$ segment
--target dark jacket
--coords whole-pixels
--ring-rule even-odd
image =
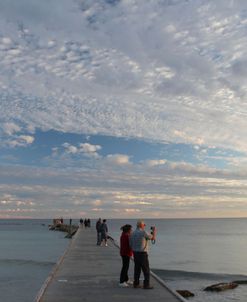
[[[98,220],[96,224],[96,228],[97,232],[100,232],[101,230],[101,225],[102,225],[101,221]]]
[[[106,234],[108,232],[108,228],[106,223],[102,223],[100,227],[100,231],[102,234]]]

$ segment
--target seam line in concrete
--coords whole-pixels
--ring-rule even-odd
[[[35,299],[35,302],[40,302],[46,290],[53,279],[58,269],[64,260],[73,243],[78,235],[80,229],[78,229],[78,230],[71,240],[64,252],[61,256],[58,261],[53,267],[50,273],[43,284],[37,295]]]

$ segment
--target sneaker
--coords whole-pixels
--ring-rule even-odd
[[[106,246],[108,246],[107,242],[105,245]]]
[[[142,288],[142,286],[138,284],[134,284],[133,287],[136,288]]]
[[[119,283],[119,287],[124,288],[129,287],[129,285],[125,282],[121,283]]]
[[[133,281],[128,280],[126,283],[129,285],[133,285]]]
[[[149,285],[148,286],[144,286],[143,289],[153,289],[154,287]]]

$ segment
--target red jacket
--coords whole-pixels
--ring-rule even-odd
[[[120,239],[120,255],[123,256],[127,256],[131,257],[133,254],[132,250],[131,250],[129,241],[130,235],[129,233],[122,232]]]

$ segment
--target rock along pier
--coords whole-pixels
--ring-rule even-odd
[[[179,295],[168,288],[162,280],[158,278],[155,274],[151,273],[151,283],[155,288],[151,290],[145,290],[141,288],[136,289],[132,287],[126,288],[118,288],[121,266],[121,259],[119,254],[119,250],[113,242],[109,240],[107,247],[96,246],[96,232],[94,228],[79,228],[77,232],[71,241],[70,245],[53,270],[41,289],[36,298],[36,302],[75,302],[79,301],[90,302],[99,302],[103,301],[120,302],[142,301],[151,302],[170,302],[187,301]],[[129,272],[130,279],[133,279],[133,262],[131,261]]]

